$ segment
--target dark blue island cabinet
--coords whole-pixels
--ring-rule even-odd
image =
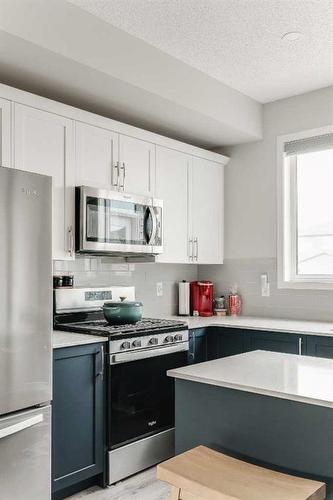
[[[54,349],[53,380],[52,442],[52,495],[54,500],[58,500],[94,484],[104,485],[104,466],[105,454],[104,409],[104,345],[100,343]]]

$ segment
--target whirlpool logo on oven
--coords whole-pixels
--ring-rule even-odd
[[[153,427],[156,426],[157,422],[156,420],[151,420],[153,421],[149,421],[148,424],[149,427]]]

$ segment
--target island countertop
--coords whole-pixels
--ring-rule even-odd
[[[329,407],[333,408],[333,360],[321,358],[264,351],[254,351],[206,362],[167,371],[168,376],[180,379],[249,392],[316,405]]]

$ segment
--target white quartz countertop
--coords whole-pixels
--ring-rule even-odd
[[[219,326],[233,328],[260,330],[282,332],[310,335],[333,336],[333,322],[308,321],[273,318],[254,317],[250,316],[241,316],[233,317],[229,316],[221,317],[216,316],[208,317],[169,316],[168,319],[173,319],[182,320],[187,323],[190,329],[212,326]]]
[[[108,341],[107,337],[96,336],[92,335],[73,333],[69,332],[57,331],[53,331],[52,335],[52,339],[53,349],[67,347],[89,344],[104,342]]]
[[[254,393],[333,408],[333,360],[313,357],[262,351],[250,352],[172,370],[166,372],[170,377]]]

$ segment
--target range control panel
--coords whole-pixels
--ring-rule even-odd
[[[147,336],[134,337],[118,340],[109,340],[109,353],[112,354],[121,352],[137,350],[141,349],[154,348],[178,343],[183,342],[187,342],[189,338],[188,330],[183,330],[169,333],[161,333],[151,334]]]

